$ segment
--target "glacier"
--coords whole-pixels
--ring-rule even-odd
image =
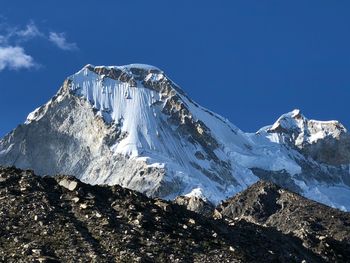
[[[343,125],[336,121],[325,122],[307,119],[299,110],[284,114],[272,125],[265,127],[254,133],[245,133],[221,116],[201,106],[193,100],[161,70],[153,66],[138,64],[133,64],[122,66],[94,66],[89,64],[76,73],[68,77],[56,95],[47,103],[29,114],[26,121],[0,140],[0,165],[31,169],[40,175],[66,174],[75,176],[86,183],[95,184],[118,184],[144,193],[150,196],[157,196],[166,199],[173,199],[178,195],[197,196],[215,204],[245,189],[260,179],[269,180],[314,200],[346,211],[350,211],[350,141],[348,132]]]

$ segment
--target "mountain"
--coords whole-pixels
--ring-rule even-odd
[[[40,175],[69,174],[89,184],[117,184],[146,194],[152,197],[156,196],[165,199],[173,199],[180,195],[198,197],[215,204],[245,189],[260,179],[268,180],[309,198],[343,210],[350,210],[350,183],[349,168],[350,160],[349,133],[341,124],[335,121],[325,122],[309,120],[297,110],[283,115],[273,125],[263,128],[256,133],[245,133],[224,118],[202,107],[190,99],[185,92],[159,69],[148,65],[133,64],[124,66],[96,66],[88,65],[65,80],[58,92],[49,102],[29,114],[25,123],[17,127],[0,141],[0,165],[31,169]]]
[[[316,229],[318,220],[311,225],[314,233],[319,235],[313,243],[304,243],[314,239],[307,237],[306,226],[300,230],[301,235],[296,236],[294,232],[284,233],[271,226],[264,226],[248,220],[239,214],[227,212],[232,201],[227,201],[223,213],[228,216],[217,220],[189,211],[181,206],[158,199],[151,199],[140,193],[117,186],[94,186],[83,183],[75,178],[61,175],[53,177],[38,177],[31,171],[0,167],[0,260],[4,262],[162,262],[321,262],[349,262],[349,214],[325,206],[314,204],[317,208],[321,208],[322,213],[314,214],[303,207],[305,203],[313,203],[301,198],[300,204],[288,198],[283,201],[289,208],[293,206],[297,212],[304,212],[301,222],[310,222],[309,216],[317,216],[321,223]],[[271,210],[263,199],[245,198],[244,211],[254,211],[251,216],[265,219],[257,214],[270,215],[279,209]],[[238,196],[251,196],[253,191],[262,189],[258,183]],[[267,200],[274,200],[274,191],[268,191],[265,195]],[[227,220],[230,216],[241,216],[233,222]],[[343,222],[343,234],[338,230]],[[265,205],[251,207],[258,202]],[[332,226],[328,229],[322,229],[322,226]],[[324,224],[325,220],[329,220],[328,225]],[[281,211],[291,211],[286,208]]]

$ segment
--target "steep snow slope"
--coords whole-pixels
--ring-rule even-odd
[[[151,196],[159,196],[163,198],[174,198],[178,195],[195,195],[216,203],[246,188],[261,178],[268,179],[301,193],[311,198],[342,209],[350,209],[349,192],[349,147],[343,147],[337,158],[330,157],[326,154],[316,155],[315,152],[328,152],[328,148],[345,144],[338,141],[347,141],[348,135],[344,127],[336,123],[326,123],[307,120],[297,111],[284,115],[272,126],[264,128],[255,134],[246,134],[220,116],[196,104],[174,83],[160,69],[147,65],[134,64],[125,66],[96,67],[89,65],[67,79],[57,95],[46,104],[29,115],[25,124],[21,125],[0,141],[0,164],[34,169],[37,173],[54,175],[58,173],[71,174],[90,184],[119,184],[145,193]]]

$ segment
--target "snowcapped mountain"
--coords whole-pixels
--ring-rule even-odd
[[[85,182],[92,184],[118,184],[154,196],[171,199],[179,195],[198,196],[216,204],[253,184],[261,178],[269,180],[295,191],[311,199],[345,210],[350,210],[350,136],[344,127],[336,121],[324,122],[306,119],[298,110],[282,115],[274,125],[266,127],[253,134],[243,132],[224,118],[202,107],[190,99],[185,93],[159,69],[148,65],[132,64],[124,66],[96,66],[88,65],[75,74],[67,78],[57,94],[47,103],[30,114],[24,124],[20,125],[0,141],[0,165],[33,169],[37,174],[44,175],[66,174],[73,175]]]

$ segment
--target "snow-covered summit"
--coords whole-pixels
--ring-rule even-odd
[[[152,66],[140,64],[133,64],[122,66],[99,66],[87,65],[76,73],[68,77],[59,91],[50,101],[30,114],[25,124],[18,127],[0,141],[0,165],[14,165],[20,168],[29,168],[42,175],[66,174],[73,175],[86,182],[93,184],[117,184],[140,191],[148,195],[171,199],[179,195],[198,196],[214,203],[218,202],[246,188],[261,178],[269,180],[319,201],[337,207],[350,210],[350,201],[345,198],[350,194],[348,133],[343,126],[336,122],[323,122],[308,120],[298,110],[282,115],[274,125],[262,129],[256,134],[245,133],[224,118],[202,107],[193,101],[161,70]],[[329,154],[329,149],[337,151],[338,155]]]
[[[339,138],[342,133],[348,133],[346,129],[342,124],[335,120],[329,121],[308,120],[301,112],[298,108],[290,112],[282,115],[267,131],[272,132],[289,134],[298,135],[294,138],[296,146],[302,147],[306,143],[315,143],[319,140],[328,137]]]
[[[137,64],[123,66],[95,66],[89,65],[67,78],[63,86],[55,97],[46,104],[29,115],[25,125],[32,127],[44,124],[56,130],[51,134],[46,132],[45,135],[53,135],[58,127],[60,135],[67,135],[75,141],[77,136],[81,145],[86,144],[86,153],[80,150],[72,157],[76,166],[52,167],[52,163],[44,166],[38,174],[48,174],[61,173],[72,174],[89,183],[97,183],[120,184],[153,195],[172,198],[180,194],[193,194],[201,191],[206,199],[216,203],[238,191],[242,190],[258,179],[248,168],[238,168],[241,172],[233,177],[233,170],[236,164],[230,161],[235,148],[249,151],[250,140],[236,127],[220,116],[196,104],[173,82],[160,70],[154,67]],[[67,155],[62,152],[51,152],[53,161]],[[21,166],[37,167],[26,159]],[[100,147],[108,151],[108,155],[99,155]],[[80,154],[79,158],[89,163],[86,167],[79,166],[83,161],[77,160]],[[90,109],[92,116],[86,116]],[[93,163],[103,161],[103,165]],[[96,134],[92,129],[100,130]],[[50,151],[57,146],[50,146]],[[39,135],[33,133],[33,138]],[[54,120],[53,116],[59,119]]]
[[[131,69],[136,69],[148,71],[155,71],[162,72],[159,68],[152,65],[139,63],[131,63],[133,64],[121,65],[122,66],[110,65],[109,66],[103,65],[97,66],[90,64],[85,65],[83,68],[92,68],[99,69],[97,68],[115,69],[127,70],[131,71]]]
[[[300,129],[303,125],[303,123],[306,119],[301,113],[300,109],[296,109],[292,111],[282,115],[272,126],[269,130],[273,132],[276,131],[281,131],[279,132],[294,130]]]
[[[122,82],[127,83],[132,87],[135,87],[141,84],[149,88],[157,88],[152,86],[152,83],[156,81],[160,82],[165,81],[171,82],[171,80],[165,75],[163,71],[156,67],[151,65],[143,64],[131,64],[120,66],[96,66],[88,64],[78,72],[71,77],[77,76],[83,74],[86,78],[89,74],[89,72],[93,72],[100,76],[102,82],[106,78],[117,80]],[[181,89],[173,83],[172,83],[179,92],[184,93]]]

